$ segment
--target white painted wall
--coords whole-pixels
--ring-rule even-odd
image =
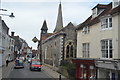
[[[0,18],[0,66],[2,66],[2,26],[1,15]]]
[[[119,45],[119,49],[118,46],[118,34],[120,34],[119,30],[120,32],[120,22],[119,24],[119,29],[118,26],[118,21],[119,23],[120,21],[120,14],[118,18],[118,16],[113,16],[113,23],[112,27],[113,26],[111,30],[103,30],[105,31],[101,30],[101,28],[100,23],[98,23],[94,25],[90,26],[90,33],[88,34],[84,34],[83,35],[82,30],[77,31],[77,57],[80,58],[78,57],[83,57],[82,50],[82,43],[88,43],[89,41],[90,45],[90,58],[101,58],[102,55],[101,50],[101,45],[100,41],[104,39],[112,39],[113,41],[113,58],[116,59],[120,59],[120,43]],[[119,44],[120,42],[120,35],[119,36]],[[119,18],[119,21],[118,20]]]
[[[119,52],[118,57],[120,60],[120,14],[118,17],[118,54]]]

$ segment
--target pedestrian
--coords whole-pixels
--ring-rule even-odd
[[[8,66],[9,62],[9,60],[6,60],[6,68]]]

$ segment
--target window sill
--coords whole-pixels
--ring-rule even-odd
[[[113,58],[101,58],[99,59],[106,60],[113,60]]]
[[[109,29],[102,29],[99,31],[105,31],[112,30],[112,28],[107,28]]]

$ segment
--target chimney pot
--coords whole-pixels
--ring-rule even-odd
[[[14,33],[16,32],[11,32],[11,36],[14,36]]]

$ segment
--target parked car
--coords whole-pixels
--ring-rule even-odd
[[[14,66],[15,69],[24,68],[24,61],[21,59],[16,59],[15,62],[15,68]]]
[[[41,71],[42,64],[41,63],[39,59],[32,59],[30,63],[30,70],[33,71],[34,70]]]

